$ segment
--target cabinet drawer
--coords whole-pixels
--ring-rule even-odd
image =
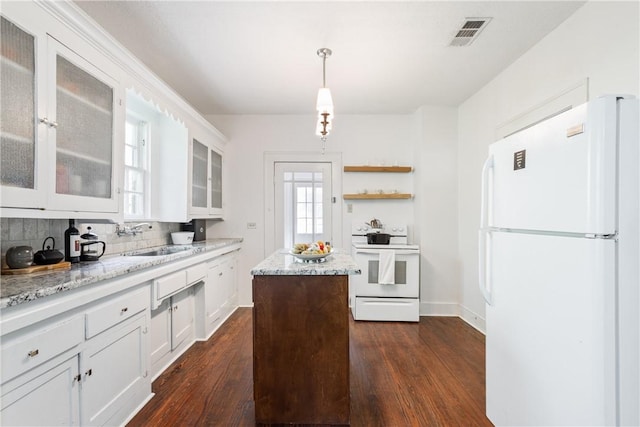
[[[168,275],[155,280],[154,285],[155,290],[154,295],[156,301],[159,301],[172,294],[173,294],[186,286],[186,274],[185,269]]]
[[[186,283],[189,285],[201,280],[204,280],[207,275],[208,269],[206,263],[203,263],[190,267],[186,270],[186,276],[187,274]]]
[[[79,315],[47,326],[33,333],[29,333],[8,342],[2,341],[1,353],[2,383],[28,370],[32,369],[82,342],[84,338],[83,324],[82,317]]]
[[[139,290],[114,299],[102,304],[95,308],[88,311],[85,316],[86,326],[86,338],[88,339],[123,321],[146,309],[149,303],[148,294],[147,289],[139,289]]]

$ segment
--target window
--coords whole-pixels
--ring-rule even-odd
[[[323,172],[300,171],[300,172],[283,172],[284,196],[285,245],[292,246],[294,242],[312,242],[320,239],[324,240],[324,229],[323,225],[325,202],[323,195]]]
[[[126,121],[125,134],[125,170],[124,193],[124,218],[137,219],[147,218],[149,214],[148,185],[149,187],[149,146],[148,135],[149,137],[148,123],[140,120],[132,116],[128,116]]]

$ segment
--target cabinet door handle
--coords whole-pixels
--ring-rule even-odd
[[[39,349],[34,349],[36,350],[32,350],[28,352],[28,356],[30,357],[34,357],[38,355],[39,353]]]
[[[52,122],[48,125],[53,128],[57,128],[58,127],[58,123],[54,121],[55,122]]]
[[[92,374],[92,369],[89,369],[89,370],[85,372],[86,377],[87,376],[91,376]]]
[[[217,275],[222,276],[223,274],[223,272],[219,272],[219,274]]]
[[[73,377],[73,381],[75,381],[80,382],[81,380],[81,375],[79,374]]]
[[[174,311],[177,311],[178,307],[176,304],[174,307]]]
[[[39,121],[41,123],[46,124],[44,125],[48,125],[50,124],[49,120],[45,117],[44,118],[40,118]]]
[[[126,312],[128,311],[128,307],[125,307],[121,309],[121,314]]]

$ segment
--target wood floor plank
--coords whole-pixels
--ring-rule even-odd
[[[391,426],[492,426],[484,414],[485,397],[484,388],[484,336],[458,318],[423,317],[419,323],[373,322],[360,322],[350,321],[351,425],[356,427]],[[128,426],[255,426],[253,399],[251,309],[243,308],[237,310],[208,341],[196,343],[153,383],[154,398],[135,416]]]

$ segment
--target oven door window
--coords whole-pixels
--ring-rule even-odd
[[[395,260],[395,284],[400,285],[407,284],[407,261],[401,261]],[[368,260],[368,279],[367,283],[372,284],[378,284],[379,260]]]

